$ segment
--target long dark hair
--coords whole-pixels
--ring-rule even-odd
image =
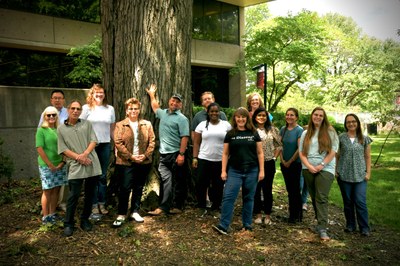
[[[220,107],[217,103],[213,102],[214,103],[210,103],[207,108],[207,112],[206,125],[205,127],[208,131],[208,126],[210,122],[210,118],[209,113],[212,107],[215,106],[219,109],[217,110],[220,111]]]
[[[357,123],[356,134],[358,140],[360,144],[364,144],[364,140],[362,132],[360,120],[359,120],[358,116],[352,113],[350,113],[346,115],[344,121],[344,127],[347,133],[348,131],[348,129],[346,123],[347,118],[350,116],[354,117]]]
[[[256,120],[257,115],[262,112],[265,112],[266,114],[267,119],[263,126],[266,130],[267,132],[271,130],[272,128],[272,124],[270,120],[269,114],[264,107],[260,107],[256,109],[253,114],[252,119],[253,124],[257,127],[258,124]]]

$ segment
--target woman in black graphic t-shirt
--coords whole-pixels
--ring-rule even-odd
[[[254,196],[258,182],[264,178],[264,159],[261,140],[254,126],[251,121],[249,113],[246,109],[241,107],[235,111],[232,121],[232,129],[227,134],[224,141],[224,148],[222,158],[222,167],[221,178],[226,181],[224,191],[221,213],[220,223],[212,227],[222,234],[227,234],[233,215],[234,205],[241,187],[242,187],[242,196],[243,200],[242,219],[243,226],[245,230],[252,230],[252,214],[254,202]]]

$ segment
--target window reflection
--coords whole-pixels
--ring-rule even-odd
[[[235,44],[239,44],[239,10],[237,6],[211,0],[194,0],[193,7],[193,38],[196,39],[206,40],[222,42]]]

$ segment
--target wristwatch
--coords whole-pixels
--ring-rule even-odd
[[[276,161],[276,157],[271,158],[275,161]]]
[[[185,154],[185,152],[179,152],[179,155],[184,156]]]
[[[320,164],[323,166],[325,166],[325,163],[322,161]]]

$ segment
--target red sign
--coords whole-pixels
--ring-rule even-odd
[[[264,87],[264,72],[257,72],[257,80],[256,84],[257,88],[262,89],[263,91]]]

